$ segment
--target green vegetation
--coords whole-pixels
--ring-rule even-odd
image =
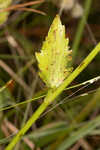
[[[85,1],[85,5],[73,2],[64,1],[64,6],[70,5],[71,7],[67,8],[63,7],[60,0],[54,2],[51,0],[46,2],[41,0],[26,2],[25,0],[22,3],[14,1],[6,2],[6,6],[1,5],[4,1],[0,1],[1,14],[6,13],[6,17],[4,17],[0,27],[0,82],[1,84],[0,91],[0,146],[1,150],[17,150],[22,149],[29,150],[34,149],[57,150],[75,149],[76,146],[83,149],[99,149],[99,144],[94,136],[100,137],[100,133],[99,129],[100,123],[100,70],[99,64],[100,50],[99,29],[97,33],[96,30],[97,26],[91,26],[95,22],[99,24],[99,20],[93,17],[96,14],[99,18],[97,3],[98,5],[98,0],[93,1],[89,0]],[[70,12],[77,8],[78,18]],[[83,12],[78,11],[79,6]],[[57,15],[60,11],[61,16]],[[94,10],[92,7],[93,4]]]

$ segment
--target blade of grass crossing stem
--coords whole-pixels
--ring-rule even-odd
[[[61,85],[62,86],[60,86],[54,91],[51,89],[49,90],[47,95],[45,99],[44,100],[44,101],[32,116],[27,122],[25,125],[18,133],[13,139],[9,145],[7,146],[5,150],[12,150],[14,147],[22,137],[28,130],[32,125],[39,117],[45,110],[50,103],[54,101],[57,96],[70,84],[86,67],[100,51],[100,42],[92,51],[83,61],[75,70],[75,71],[72,72],[70,76],[66,79],[65,80]]]
[[[0,106],[0,112],[6,110],[16,107],[21,106],[19,105],[23,105],[38,99],[45,97],[47,92],[47,89],[44,90],[39,92],[35,94],[34,98],[26,100],[22,102],[20,102],[10,106],[7,106],[8,103],[5,103],[5,105]],[[70,89],[74,89],[83,85],[90,84],[88,85],[95,83],[93,82],[97,82],[100,78],[100,76],[98,76],[94,78],[86,81],[72,86],[65,89],[63,90],[67,90],[66,91]],[[4,85],[1,89],[0,87],[0,92],[2,92],[6,87],[6,85]],[[76,90],[75,94],[77,92]],[[11,80],[8,82],[9,83]]]

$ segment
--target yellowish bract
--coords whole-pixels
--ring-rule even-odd
[[[36,53],[36,57],[38,62],[40,71],[39,74],[41,78],[46,84],[47,86],[51,88],[55,88],[58,87],[69,74],[71,70],[71,68],[67,68],[69,60],[68,55],[69,55],[71,51],[68,50],[68,39],[65,38],[65,28],[61,23],[59,16],[57,15],[54,20],[51,26],[47,36],[44,42],[40,53]]]

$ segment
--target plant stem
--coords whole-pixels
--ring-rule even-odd
[[[74,42],[72,47],[73,51],[73,57],[72,55],[73,60],[72,58],[72,63],[73,63],[77,55],[77,51],[81,40],[82,34],[86,23],[86,19],[87,20],[90,9],[90,8],[92,1],[93,0],[85,0],[84,8],[84,12],[82,17],[77,28],[77,29]]]
[[[44,111],[47,107],[48,106],[47,103],[42,103],[41,105],[37,110],[28,121],[24,126],[18,133],[14,138],[11,143],[10,143],[6,149],[7,150],[12,150],[14,147],[16,143],[17,145],[17,143],[21,138],[27,131],[31,126],[39,117]]]
[[[92,51],[83,61],[71,74],[58,88],[54,90],[50,89],[47,94],[46,98],[45,98],[43,103],[41,105],[32,116],[24,126],[18,133],[11,142],[6,148],[5,150],[12,150],[16,144],[21,138],[28,130],[32,125],[34,122],[35,124],[35,122],[44,111],[50,103],[54,101],[57,96],[70,84],[86,67],[100,51],[100,42]]]

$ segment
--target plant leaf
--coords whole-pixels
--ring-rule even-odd
[[[36,57],[39,64],[39,68],[40,70],[39,74],[42,79],[46,84],[48,87],[53,88],[58,87],[69,74],[72,69],[71,68],[67,68],[69,60],[69,58],[68,56],[70,55],[71,51],[67,50],[69,49],[68,44],[69,40],[65,38],[65,28],[61,23],[59,16],[57,15],[54,20],[51,26],[47,36],[44,42],[40,53],[36,53]]]

